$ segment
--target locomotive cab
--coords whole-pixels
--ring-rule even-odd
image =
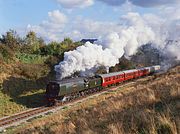
[[[57,96],[58,98],[59,91],[60,89],[59,84],[58,84],[54,82],[49,82],[46,89],[46,98],[48,102],[48,103],[53,105],[55,103]]]

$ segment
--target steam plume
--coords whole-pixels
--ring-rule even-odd
[[[178,29],[180,29],[179,24],[179,17],[172,16],[172,18],[164,19],[154,15],[147,15],[141,16],[137,13],[129,13],[121,18],[122,22],[121,23],[122,25],[119,32],[112,32],[110,33],[99,41],[98,44],[92,44],[88,42],[83,46],[78,47],[76,50],[67,52],[64,55],[64,61],[60,62],[59,65],[55,65],[55,71],[59,74],[58,78],[61,79],[65,77],[69,76],[78,71],[83,72],[94,72],[92,71],[101,66],[108,68],[114,66],[118,63],[120,58],[124,55],[128,57],[136,53],[137,49],[141,46],[145,44],[150,43],[162,53],[168,57],[171,57],[171,59],[180,60],[180,42]]]
[[[135,13],[130,13],[126,16],[122,16],[127,25],[123,27],[119,33],[111,33],[105,37],[104,36],[104,40],[100,41],[100,44],[92,44],[88,42],[83,46],[78,47],[76,50],[70,51],[65,53],[64,56],[64,61],[60,62],[59,65],[55,65],[55,71],[59,74],[60,74],[59,78],[61,79],[65,77],[69,76],[78,71],[84,71],[89,70],[93,68],[97,68],[100,66],[110,67],[114,66],[119,62],[119,58],[120,58],[124,55],[129,56],[135,54],[138,47],[144,44],[154,41],[155,37],[154,33],[151,28],[146,25],[145,21],[141,18],[139,14]]]

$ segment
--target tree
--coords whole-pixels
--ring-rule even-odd
[[[36,33],[32,31],[30,31],[26,36],[26,40],[25,38],[27,45],[31,46],[33,52],[35,52],[38,48],[39,50],[40,45],[38,41],[38,38],[36,37]]]
[[[4,44],[10,48],[10,49],[15,50],[19,49],[20,44],[21,40],[19,36],[18,36],[16,31],[10,29],[8,32],[7,31],[5,35],[2,35],[1,39],[0,37],[0,41],[3,45]]]
[[[39,39],[37,36],[35,32],[31,31],[29,32],[28,32],[25,38],[25,46],[23,48],[26,53],[37,53],[35,54],[40,53],[40,47],[43,47],[45,45],[44,40],[40,37]]]
[[[47,45],[42,47],[41,50],[41,54],[46,55],[51,55],[58,56],[62,54],[62,49],[60,43],[54,41],[52,42],[51,42]]]
[[[61,44],[68,45],[66,46],[71,45],[73,44],[73,43],[72,39],[68,38],[64,38],[64,42],[63,40]]]
[[[61,47],[63,50],[67,50],[68,49],[73,45],[73,41],[69,38],[65,38],[61,43]]]

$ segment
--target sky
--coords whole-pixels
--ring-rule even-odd
[[[22,37],[29,31],[36,31],[37,35],[43,37],[47,41],[62,41],[65,37],[69,37],[75,40],[79,40],[83,38],[100,38],[105,35],[118,30],[124,24],[123,17],[130,12],[134,12],[138,14],[147,20],[153,23],[165,21],[167,20],[162,20],[170,15],[175,20],[179,20],[180,16],[179,14],[180,0],[116,0],[28,0],[0,0],[0,34],[3,34],[10,29],[16,30]]]

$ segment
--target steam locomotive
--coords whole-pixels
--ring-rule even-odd
[[[160,70],[160,66],[158,65],[154,66],[146,67],[138,69],[128,70],[117,72],[110,73],[106,74],[99,74],[94,77],[84,78],[86,77],[75,78],[67,79],[60,81],[51,81],[47,84],[46,93],[47,94],[45,94],[48,105],[54,105],[58,102],[60,101],[61,102],[72,99],[77,97],[82,96],[91,92],[102,90],[107,87],[121,83],[125,81],[137,78],[151,74],[156,72]]]

